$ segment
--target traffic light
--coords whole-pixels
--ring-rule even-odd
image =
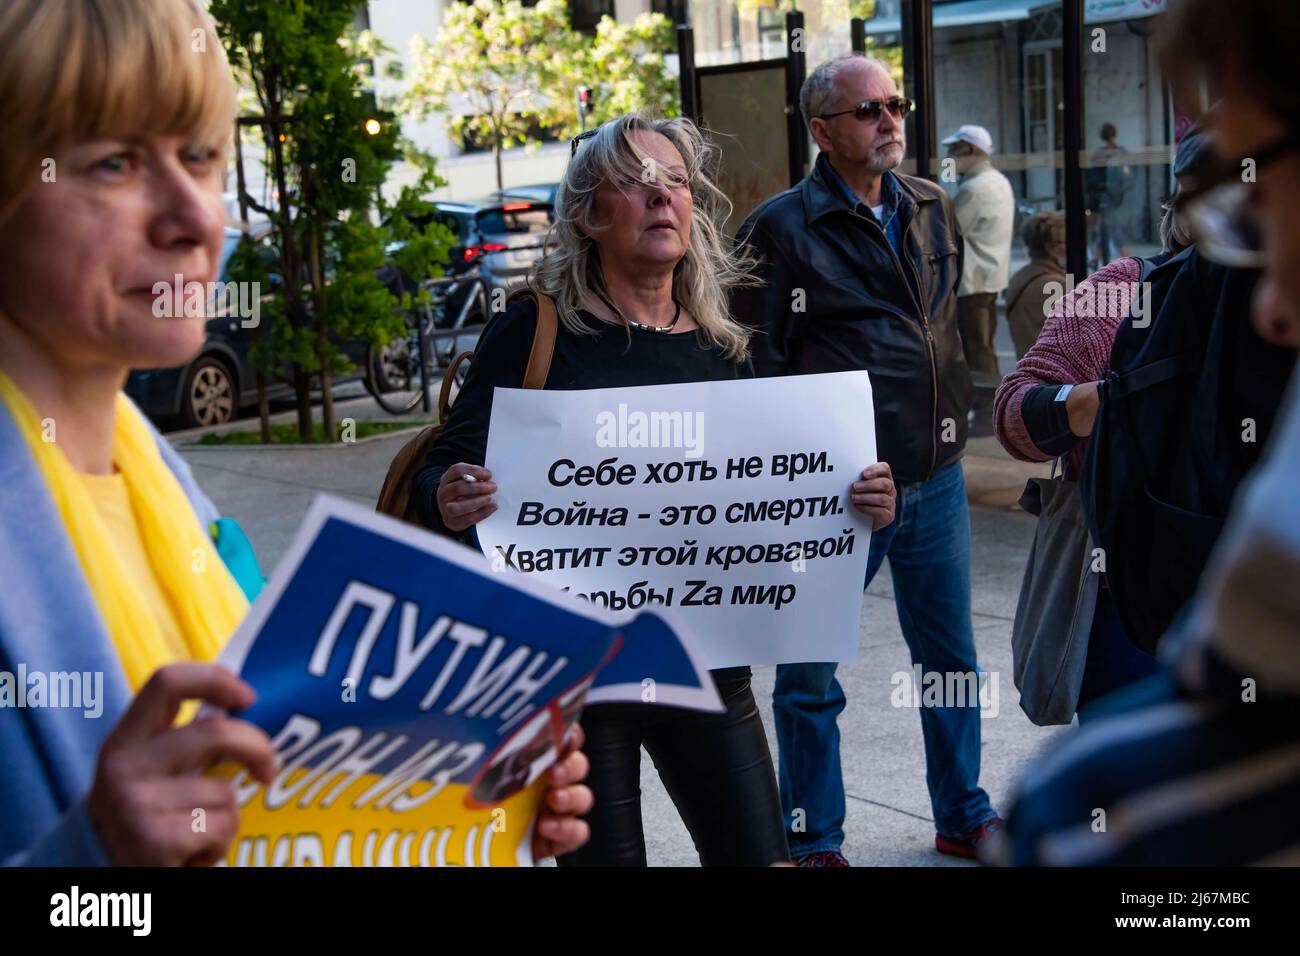
[[[360,94],[363,104],[363,114],[362,127],[368,136],[375,137],[390,132],[390,128],[395,128],[395,114],[391,111],[380,108],[374,91],[370,89],[363,89]]]
[[[594,108],[593,99],[593,90],[589,87],[580,87],[578,90],[578,99],[579,107],[584,116],[590,115]]]

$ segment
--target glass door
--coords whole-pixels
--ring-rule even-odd
[[[1024,53],[1024,90],[1026,173],[1024,203],[1037,211],[1057,209],[1061,192],[1060,169],[1057,158],[1063,149],[1063,106],[1061,94],[1062,76],[1062,55],[1060,43],[1052,45],[1026,46]]]

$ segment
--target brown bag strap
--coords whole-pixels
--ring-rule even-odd
[[[455,356],[444,374],[440,389],[438,402],[439,422],[446,422],[450,400],[451,387],[457,371],[462,363],[473,356],[473,351],[462,351]]]
[[[543,389],[548,376],[557,336],[557,314],[554,302],[549,296],[533,291],[533,297],[537,305],[537,326],[523,380],[522,387],[532,389]]]
[[[537,304],[537,325],[521,387],[533,389],[543,389],[549,372],[558,331],[558,319],[554,302],[549,296],[532,292],[533,297]],[[473,351],[463,351],[456,355],[444,374],[438,400],[439,422],[447,422],[451,388],[457,371],[462,362],[473,359]]]

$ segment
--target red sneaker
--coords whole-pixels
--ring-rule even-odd
[[[800,867],[848,867],[852,866],[839,851],[818,851],[796,860],[796,865]]]
[[[959,837],[949,837],[936,833],[935,840],[936,849],[940,852],[950,855],[967,859],[975,859],[978,855],[980,844],[988,837],[1002,828],[1004,822],[1000,817],[994,816],[980,825],[977,829]]]

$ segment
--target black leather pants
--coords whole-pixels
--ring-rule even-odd
[[[714,675],[725,712],[715,714],[664,706],[633,704],[598,704],[584,711],[581,722],[587,737],[584,749],[592,764],[587,782],[596,796],[593,810],[585,818],[591,827],[591,839],[583,848],[557,859],[559,866],[647,866],[640,800],[640,754],[643,744],[692,837],[703,866],[762,866],[789,859],[778,790],[771,756],[748,676],[729,679],[739,668]]]

